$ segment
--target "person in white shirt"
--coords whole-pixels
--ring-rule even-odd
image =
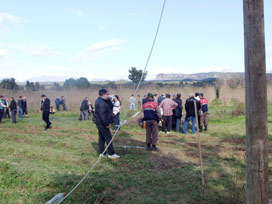
[[[121,103],[120,99],[118,95],[115,95],[113,101],[114,99],[113,108],[113,120],[115,127],[116,130],[120,125],[120,117]]]
[[[132,94],[129,100],[130,107],[130,111],[133,109],[135,112],[135,98],[133,94]]]

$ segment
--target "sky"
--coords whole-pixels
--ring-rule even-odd
[[[161,10],[164,0],[57,0],[38,1],[34,0],[0,0],[0,78],[14,77],[17,81],[23,81],[40,77],[56,79],[70,77],[76,78],[85,77],[91,80],[103,79],[110,80],[128,79],[128,71],[132,66],[143,70],[153,41]],[[156,44],[149,63],[147,79],[154,79],[157,74],[164,73],[168,74],[175,73],[185,74],[202,72],[219,71],[244,72],[243,4],[243,0],[167,0],[164,14]],[[264,0],[265,19],[266,59],[267,70],[272,72],[272,0]]]

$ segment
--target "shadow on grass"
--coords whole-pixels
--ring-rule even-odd
[[[227,171],[221,163],[231,164],[231,168],[240,167],[244,165],[239,159],[233,158],[226,161],[217,154],[216,157],[213,153],[223,151],[219,146],[215,149],[208,146],[203,147],[208,156],[205,159],[206,185],[205,194],[201,195],[201,179],[199,167],[197,163],[189,162],[184,161],[175,157],[175,155],[170,153],[146,151],[142,149],[124,148],[118,146],[115,151],[122,157],[117,160],[102,159],[96,168],[79,187],[76,191],[68,197],[65,203],[80,203],[123,204],[128,203],[139,204],[152,203],[150,204],[177,203],[219,203],[223,204],[232,203],[243,203],[244,193],[243,186],[235,182],[235,174]],[[43,192],[38,200],[44,203],[57,193],[71,190],[83,176],[74,174],[66,175],[60,174],[54,176],[49,186],[47,186],[48,191]],[[126,140],[118,137],[116,144],[144,145],[144,143],[130,138]],[[186,143],[188,153],[193,149],[197,152],[196,144],[192,143]],[[218,173],[218,177],[207,177],[214,172]],[[93,147],[97,150],[97,143],[92,143]]]

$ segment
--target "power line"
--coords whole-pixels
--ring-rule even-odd
[[[163,15],[166,3],[166,0],[164,0],[159,20],[154,38],[145,66],[139,82],[134,92],[134,96],[136,95],[142,82],[146,71],[152,54],[157,38],[159,31]],[[114,135],[113,135],[111,140],[106,147],[103,153],[101,153],[95,163],[93,164],[85,175],[71,191],[67,194],[66,195],[59,203],[61,203],[70,195],[74,192],[77,188],[86,178],[95,167],[98,163],[104,154],[107,150],[109,146],[113,141],[115,137],[120,129],[120,126],[117,126],[119,127],[115,130]],[[124,122],[126,116],[127,116],[129,109],[129,107],[127,107],[127,108],[124,115],[122,117],[121,121]]]

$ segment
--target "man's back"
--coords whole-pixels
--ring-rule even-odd
[[[101,97],[97,97],[99,98],[95,101],[95,120],[97,125],[100,125],[107,126],[111,123],[112,117],[113,112],[107,101]]]
[[[131,96],[129,100],[130,105],[131,103],[135,103],[135,99],[134,96]]]
[[[80,109],[80,111],[89,110],[89,105],[87,100],[85,99],[84,99],[81,104]]]
[[[159,119],[158,112],[157,114],[158,110],[157,111],[158,106],[157,104],[150,100],[147,101],[147,102],[143,104],[142,109],[143,107],[144,119],[147,120],[157,120]]]
[[[198,110],[200,110],[201,106],[200,107],[200,102],[198,101],[193,97],[189,98],[186,101],[185,107],[186,113],[186,117],[192,116],[195,117],[195,114],[194,101],[196,101],[197,109]]]
[[[172,116],[173,114],[173,109],[175,109],[178,105],[178,104],[169,98],[165,98],[160,105],[161,108],[162,106],[163,111],[163,115],[166,116]]]
[[[208,110],[208,102],[205,98],[201,98],[200,100],[201,106],[201,108],[203,112],[207,112]]]

